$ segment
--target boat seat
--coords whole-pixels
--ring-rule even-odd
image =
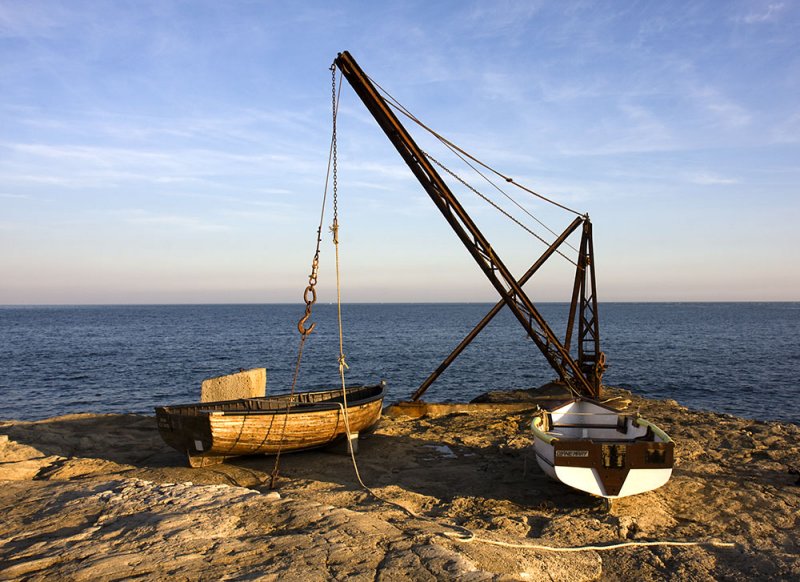
[[[616,423],[594,424],[570,423],[564,423],[558,422],[553,424],[553,428],[557,428],[561,427],[566,428],[577,428],[600,429],[612,429],[624,434],[628,433],[628,425],[627,418],[623,416],[619,416]]]
[[[591,424],[569,423],[564,424],[560,423],[554,425],[554,428],[576,428],[599,429],[613,429],[615,430],[619,428],[617,424]]]

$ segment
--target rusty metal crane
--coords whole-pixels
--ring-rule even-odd
[[[587,215],[578,215],[519,280],[514,277],[437,171],[430,159],[419,147],[378,90],[349,53],[345,51],[338,55],[334,63],[359,97],[500,296],[500,300],[460,344],[424,382],[411,398],[417,401],[429,386],[457,357],[504,306],[508,307],[562,381],[577,395],[596,399],[600,396],[602,375],[606,367],[604,354],[600,349],[600,342],[592,236],[592,225]],[[565,340],[561,342],[522,288],[579,226],[582,230]],[[577,360],[569,351],[577,316]]]

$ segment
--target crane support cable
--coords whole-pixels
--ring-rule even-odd
[[[554,236],[559,236],[556,232],[534,215],[477,168],[468,160],[472,160],[508,181],[521,188],[532,193],[548,202],[581,216],[578,212],[565,207],[532,191],[509,179],[503,175],[469,154],[424,124],[396,99],[378,84],[372,81],[387,98],[387,103],[397,111],[430,133],[464,163],[523,212]],[[503,211],[494,203],[475,190],[464,181],[451,172],[439,162],[436,162],[449,173],[514,221],[521,225],[521,223]],[[564,244],[577,253],[578,249],[565,240]],[[522,226],[542,242],[548,243],[527,228]],[[560,251],[558,254],[566,258]],[[572,260],[566,259],[574,264]]]
[[[505,197],[513,204],[532,219],[544,228],[551,234],[557,237],[558,233],[556,232],[535,216],[477,168],[445,140],[439,140],[446,147],[466,165],[482,178]],[[578,249],[565,241],[565,244],[570,247],[573,251],[578,252]]]
[[[394,97],[372,78],[367,76],[367,77],[386,97],[388,102],[412,121],[441,141],[507,182],[540,199],[578,216],[582,216],[582,213],[557,202],[517,182],[512,178],[505,175],[487,164],[476,158],[429,127],[417,118],[401,104]]]
[[[423,152],[425,156],[452,177],[489,204],[509,219],[518,225],[530,234],[549,247],[550,243],[536,233],[489,198],[471,185],[458,175],[448,168],[427,152]],[[572,264],[577,267],[577,263],[564,254],[560,251],[556,251],[559,255]]]

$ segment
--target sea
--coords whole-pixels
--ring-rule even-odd
[[[301,339],[296,326],[305,306],[289,304],[215,305],[0,306],[0,419],[33,420],[79,412],[152,414],[155,406],[199,401],[201,380],[254,367],[267,367],[269,394],[290,391]],[[687,407],[755,419],[800,423],[800,303],[601,303],[599,309],[600,333],[609,366],[603,383],[624,388],[646,397],[675,400]],[[347,304],[342,306],[342,330],[348,384],[388,382],[388,402],[410,399],[412,393],[493,306],[479,303]],[[428,390],[423,399],[434,402],[465,402],[489,390],[537,387],[555,378],[555,373],[513,316],[505,308]],[[317,325],[305,344],[299,368],[298,390],[338,385],[339,330],[336,305],[316,304],[311,317]],[[537,307],[554,330],[563,338],[568,314],[568,304],[546,303]]]

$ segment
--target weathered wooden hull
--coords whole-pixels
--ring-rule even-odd
[[[225,458],[245,455],[300,451],[326,445],[346,434],[343,397],[340,389],[297,393],[290,404],[288,395],[161,407],[155,408],[159,432],[167,444],[188,455],[190,466],[202,466],[222,462]],[[351,433],[363,432],[374,426],[380,418],[385,390],[385,383],[373,386],[350,387],[347,391],[347,415]]]
[[[548,411],[544,411],[535,417],[532,424],[537,462],[545,473],[573,488],[609,499],[619,498],[652,490],[664,485],[670,478],[674,460],[674,443],[664,432],[654,425],[640,418],[627,415],[588,399],[577,399]]]

